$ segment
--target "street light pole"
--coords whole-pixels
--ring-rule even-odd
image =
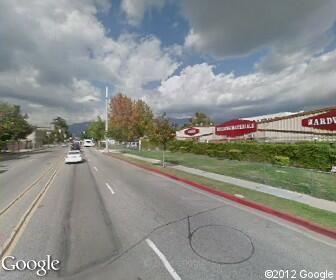
[[[108,88],[106,85],[106,89],[105,104],[105,151],[107,152],[109,151],[108,146],[108,138],[107,133],[108,135]]]

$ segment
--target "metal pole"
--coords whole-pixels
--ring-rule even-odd
[[[108,146],[108,139],[107,135],[108,131],[108,88],[106,85],[106,89],[105,104],[105,151],[107,152],[109,151]]]

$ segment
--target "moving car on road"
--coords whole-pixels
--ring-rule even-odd
[[[84,139],[84,147],[91,147],[95,146],[95,143],[90,139]]]
[[[79,150],[80,152],[81,146],[80,148],[80,143],[78,142],[73,142],[70,147],[71,150]]]
[[[66,164],[69,163],[79,163],[83,161],[83,158],[81,153],[80,150],[71,150],[71,152],[70,150],[65,158],[65,162]]]

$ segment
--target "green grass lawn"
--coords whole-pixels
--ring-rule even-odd
[[[319,209],[297,202],[281,198],[271,195],[247,189],[221,182],[181,171],[167,167],[166,169],[143,161],[115,154],[113,157],[118,157],[125,158],[129,161],[132,161],[145,166],[158,169],[167,173],[199,183],[225,192],[233,195],[238,194],[243,195],[247,199],[270,207],[285,212],[290,213],[310,221],[336,230],[336,213],[331,212]],[[157,153],[155,154],[159,156],[161,154]],[[135,153],[140,155],[140,153],[134,152]]]
[[[219,159],[203,155],[198,155],[190,153],[170,152],[166,152],[166,161],[207,171],[242,179],[248,180],[294,191],[329,200],[336,201],[336,175],[322,172],[291,167],[282,167],[264,163],[240,161],[235,161],[223,159]],[[162,159],[162,151],[139,151],[131,150],[126,152],[145,157],[157,159]]]

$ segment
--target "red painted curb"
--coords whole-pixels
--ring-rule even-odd
[[[274,209],[269,207],[249,200],[243,199],[216,189],[207,186],[173,175],[154,168],[146,167],[123,158],[115,157],[111,155],[111,157],[115,158],[133,165],[141,168],[164,176],[189,185],[222,197],[235,202],[246,206],[263,212],[280,218],[290,222],[304,227],[310,230],[315,232],[329,237],[336,240],[336,231],[332,229],[324,227],[301,218],[291,214]]]

